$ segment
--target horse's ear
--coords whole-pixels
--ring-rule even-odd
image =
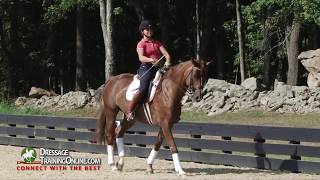
[[[209,60],[211,61],[206,62],[206,65],[209,66],[213,61],[214,60]]]

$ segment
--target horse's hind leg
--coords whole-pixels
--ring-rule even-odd
[[[150,153],[149,158],[148,156],[147,162],[148,166],[147,173],[153,174],[154,173],[153,168],[152,166],[155,158],[157,157],[159,150],[164,138],[164,136],[160,127],[160,131],[159,129],[157,140],[154,146],[154,147]]]
[[[106,127],[108,127],[104,130],[106,130],[107,139],[107,145],[108,159],[108,163],[112,168],[112,170],[117,170],[117,168],[114,161],[114,152],[113,152],[115,137],[115,129],[116,127],[115,122],[116,112],[110,109],[106,109]]]
[[[125,154],[124,145],[124,137],[125,131],[131,127],[135,122],[136,121],[130,121],[128,122],[124,116],[124,118],[121,123],[120,125],[119,123],[116,129],[116,141],[118,152],[119,160],[116,164],[118,170],[122,171],[124,164],[124,158]]]

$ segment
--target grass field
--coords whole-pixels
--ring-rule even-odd
[[[253,111],[229,112],[214,116],[208,116],[203,113],[187,112],[183,112],[181,116],[182,122],[192,122],[215,123],[241,124],[250,125],[280,126],[287,127],[297,127],[316,128],[320,128],[320,113],[296,114],[283,114],[272,112],[265,112],[256,110]],[[53,116],[76,117],[97,117],[98,113],[98,110],[94,108],[88,108],[65,111],[53,112],[46,111],[30,108],[16,108],[12,103],[6,102],[0,102],[0,114],[10,114],[43,115]]]

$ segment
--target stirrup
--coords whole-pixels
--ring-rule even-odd
[[[135,113],[133,112],[128,112],[130,113],[126,114],[126,117],[127,121],[130,121],[134,119],[135,115]]]

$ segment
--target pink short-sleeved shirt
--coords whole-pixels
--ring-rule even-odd
[[[161,53],[160,48],[162,45],[159,41],[153,40],[146,40],[142,39],[137,45],[137,50],[139,49],[143,49],[143,55],[149,58],[159,59],[161,57]]]

